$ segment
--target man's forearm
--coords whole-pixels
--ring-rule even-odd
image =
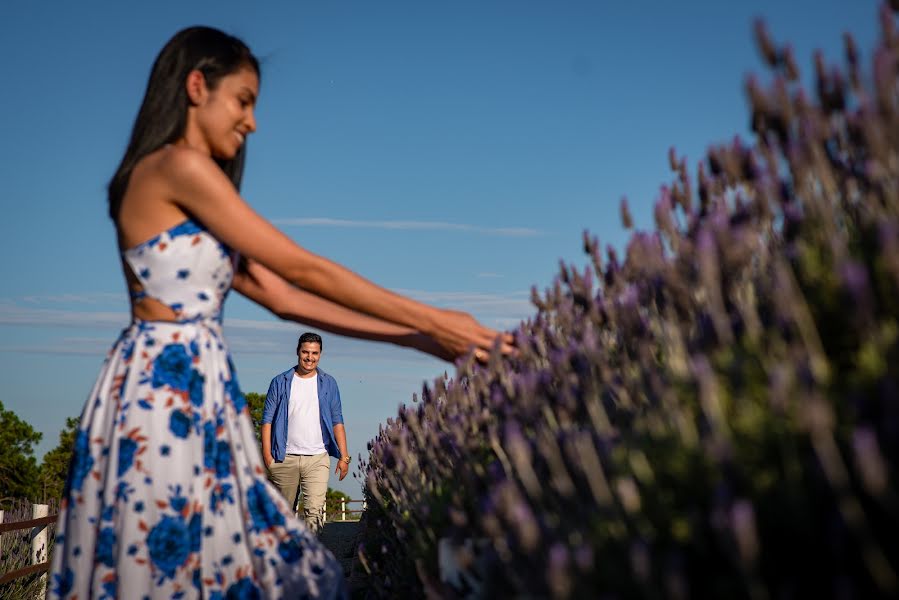
[[[273,457],[271,451],[271,423],[266,423],[261,426],[261,442],[263,459],[266,465],[273,461]]]
[[[349,456],[347,448],[346,439],[345,428],[343,424],[334,424],[334,432],[337,444],[342,456]]]

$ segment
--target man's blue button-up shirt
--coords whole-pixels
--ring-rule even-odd
[[[286,452],[289,396],[291,384],[295,370],[293,367],[272,379],[266,396],[262,421],[263,424],[271,423],[271,452],[275,462],[283,462]],[[343,423],[341,400],[336,380],[317,367],[319,410],[323,441],[329,454],[339,459],[341,455],[333,430],[334,425]]]

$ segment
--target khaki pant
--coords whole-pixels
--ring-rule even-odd
[[[269,468],[269,478],[291,505],[294,510],[297,506],[298,494],[302,491],[304,508],[304,519],[307,527],[314,532],[319,532],[323,526],[323,509],[325,502],[330,471],[330,463],[329,456],[327,452],[317,455],[286,455],[283,463],[273,462]]]

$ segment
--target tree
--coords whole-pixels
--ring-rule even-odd
[[[58,445],[46,454],[40,469],[40,490],[44,498],[44,503],[52,499],[61,499],[62,497],[78,427],[80,422],[80,417],[71,417],[66,420],[65,428],[60,432]]]
[[[7,411],[0,401],[0,500],[11,498],[26,498],[33,499],[37,497],[39,471],[32,447],[41,440],[42,434],[34,430],[30,424],[22,420],[12,411]]]
[[[350,497],[347,494],[329,487],[326,494],[326,512],[330,514],[338,513],[341,508],[341,500],[345,499],[349,501]],[[348,505],[347,510],[351,509]]]
[[[245,393],[245,397],[252,421],[258,442],[261,444],[261,428],[264,405],[266,395],[253,392]]]

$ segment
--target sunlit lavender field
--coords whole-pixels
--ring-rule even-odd
[[[899,501],[896,484],[899,445],[899,51],[895,1],[881,9],[881,41],[863,64],[852,38],[846,36],[844,65],[815,61],[813,90],[804,89],[788,45],[769,39],[763,24],[756,25],[757,44],[771,72],[746,81],[754,138],[714,146],[695,169],[671,150],[672,181],[662,189],[655,206],[655,231],[634,232],[623,257],[585,233],[586,267],[565,264],[548,288],[532,293],[537,313],[517,330],[518,356],[493,356],[487,365],[465,362],[451,380],[438,380],[381,429],[364,467],[369,507],[360,555],[374,592],[380,596],[610,598],[873,598],[899,595]],[[437,550],[442,539],[471,577],[455,586],[441,580]],[[631,228],[628,206],[621,202],[622,226]]]

